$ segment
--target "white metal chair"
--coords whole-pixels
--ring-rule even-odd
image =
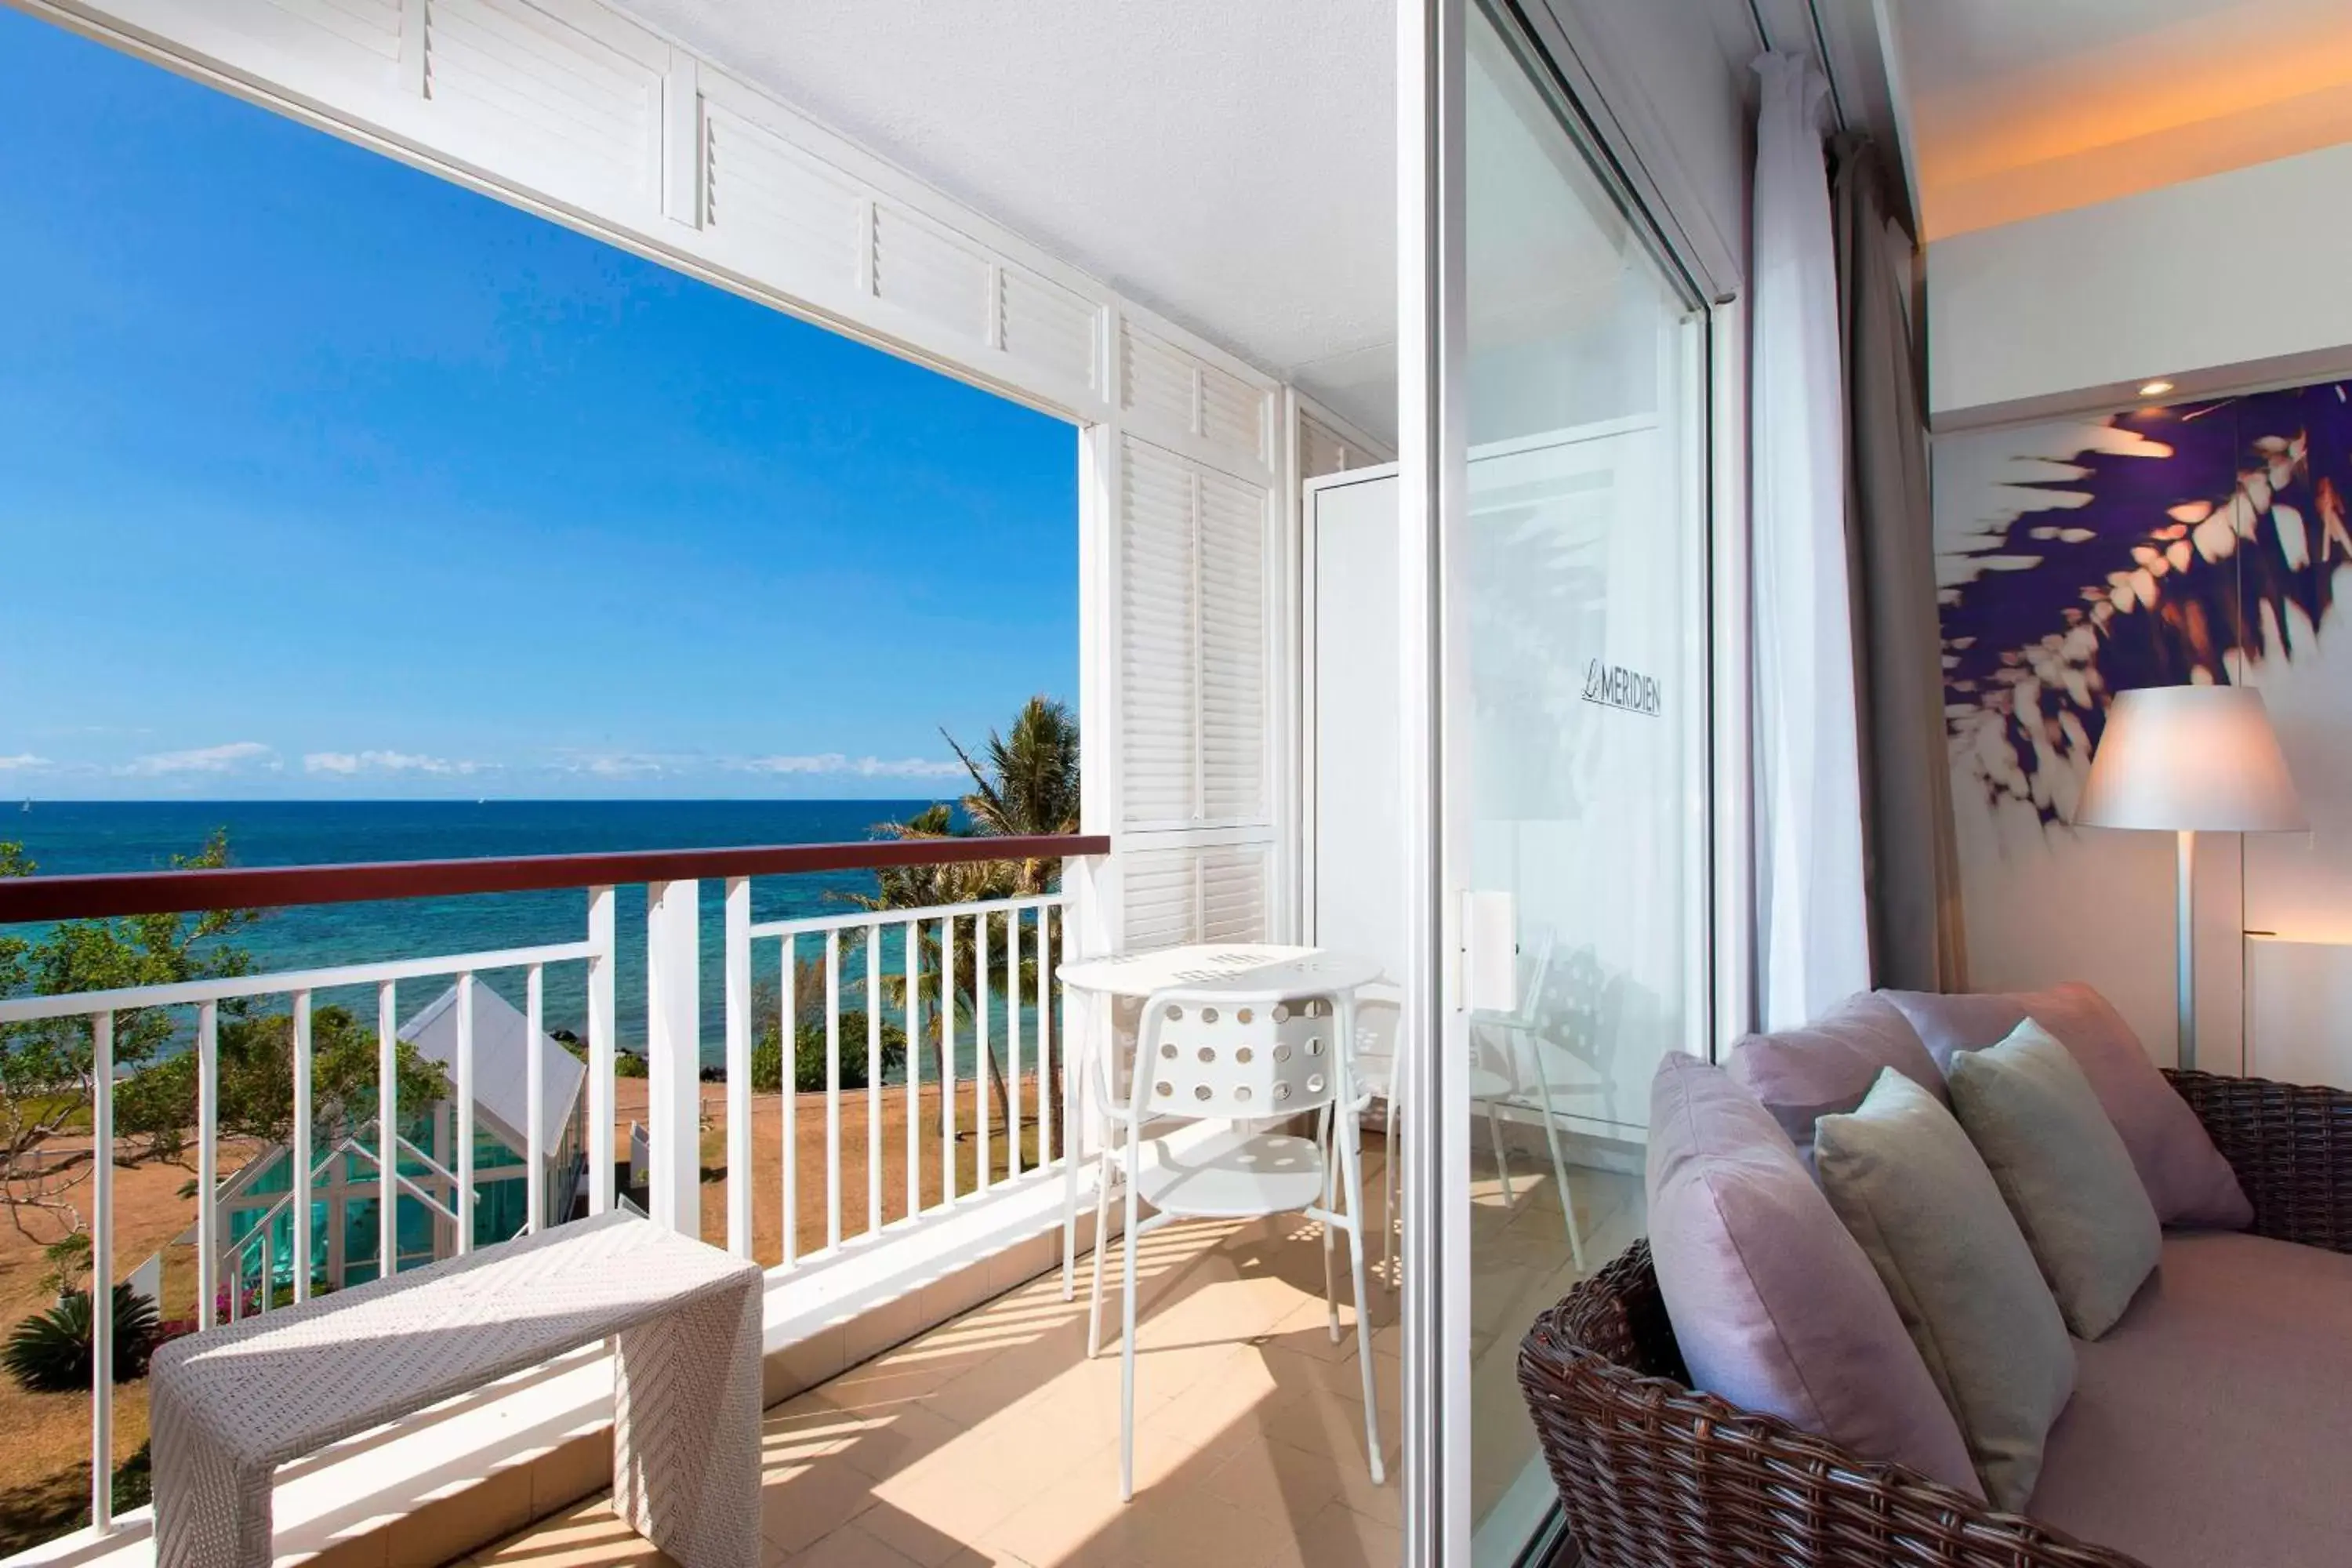
[[[1517,1202],[1501,1123],[1500,1106],[1533,1094],[1538,1100],[1574,1267],[1581,1273],[1585,1266],[1584,1247],[1575,1211],[1542,1044],[1539,1016],[1552,967],[1556,937],[1548,930],[1538,941],[1531,973],[1519,1007],[1512,1012],[1479,1012],[1472,1017],[1468,1097],[1473,1105],[1485,1107],[1493,1153],[1507,1207]],[[1412,1036],[1402,1026],[1402,994],[1394,987],[1366,987],[1356,1010],[1355,1080],[1360,1114],[1376,1096],[1384,1103],[1383,1276],[1394,1285],[1395,1218],[1401,1167],[1398,1148],[1400,1108]]]
[[[1089,1355],[1099,1353],[1104,1251],[1110,1179],[1116,1174],[1124,1184],[1121,1500],[1132,1498],[1138,1241],[1143,1233],[1185,1218],[1248,1218],[1297,1211],[1324,1226],[1325,1280],[1332,1341],[1341,1337],[1331,1257],[1334,1231],[1349,1237],[1370,1473],[1376,1486],[1384,1482],[1369,1334],[1360,1173],[1348,1042],[1353,1024],[1353,998],[1340,993],[1285,993],[1237,982],[1169,988],[1150,997],[1141,1020],[1129,1093],[1123,1104],[1114,1096],[1109,1048],[1094,1055],[1098,1099],[1108,1121],[1098,1173]],[[1198,1142],[1146,1136],[1145,1123],[1223,1121],[1223,1129]],[[1265,1122],[1303,1114],[1317,1115],[1319,1139],[1259,1130]]]

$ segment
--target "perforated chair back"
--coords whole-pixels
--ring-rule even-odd
[[[1341,1042],[1353,1024],[1351,1005],[1337,993],[1291,993],[1209,985],[1167,989],[1150,996],[1141,1024],[1133,1103],[1139,1115],[1232,1120],[1285,1117],[1322,1108],[1340,1096],[1347,1069]]]

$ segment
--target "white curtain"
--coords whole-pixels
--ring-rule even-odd
[[[1761,83],[1753,203],[1751,441],[1756,723],[1759,1014],[1767,1029],[1802,1024],[1870,982],[1854,670],[1844,517],[1843,412],[1833,230],[1822,140],[1827,84],[1801,56],[1770,52],[1755,62]]]

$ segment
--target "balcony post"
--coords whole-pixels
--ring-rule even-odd
[[[647,884],[647,1028],[649,1182],[648,1208],[651,1218],[682,1235],[698,1238],[700,1233],[698,880],[682,879]]]

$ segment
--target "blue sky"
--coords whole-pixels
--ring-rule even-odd
[[[970,744],[1035,691],[1076,699],[1076,439],[1071,426],[846,341],[0,7],[11,90],[0,98],[0,796],[917,796],[952,790],[942,725]]]

